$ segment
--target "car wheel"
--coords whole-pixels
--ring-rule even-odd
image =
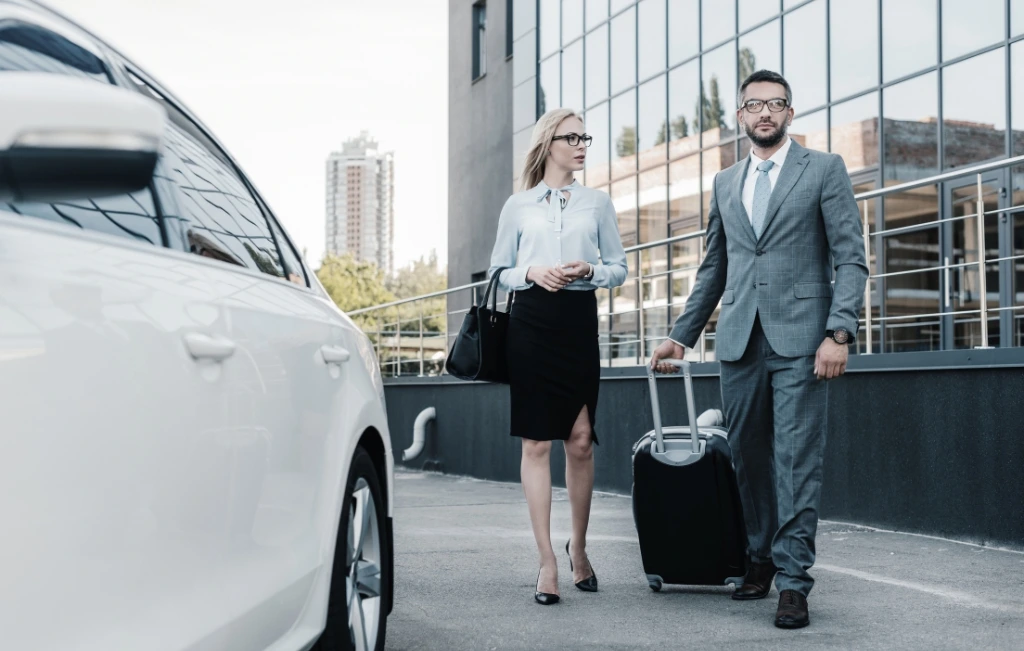
[[[319,651],[381,651],[385,644],[387,591],[390,585],[391,564],[387,554],[384,502],[379,478],[369,454],[361,448],[357,448],[352,462],[344,499],[333,568],[326,626],[324,632],[315,648]]]

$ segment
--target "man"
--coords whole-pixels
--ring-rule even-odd
[[[723,403],[730,428],[729,438],[745,519],[751,565],[742,585],[732,596],[740,601],[767,597],[774,577],[780,596],[775,626],[796,629],[809,624],[807,597],[814,583],[807,570],[813,565],[826,429],[826,382],[845,373],[849,342],[855,338],[868,273],[858,210],[842,157],[805,149],[786,135],[794,115],[791,87],[781,75],[762,69],[746,79],[739,90],[737,118],[752,143],[751,156],[715,176],[707,225],[707,251],[683,313],[676,321],[668,339],[652,354],[652,367],[667,373],[675,368],[658,360],[684,357],[684,347],[693,347],[720,300],[722,305],[715,340],[720,367]],[[830,258],[836,272],[832,287]]]

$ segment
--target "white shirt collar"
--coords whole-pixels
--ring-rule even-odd
[[[775,164],[773,171],[777,169],[781,169],[786,159],[792,144],[792,140],[788,135],[785,144],[769,158]],[[756,170],[757,165],[764,161],[754,153],[753,149],[750,150],[750,164],[747,171]]]

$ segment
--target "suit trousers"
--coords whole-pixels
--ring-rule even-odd
[[[744,353],[737,362],[720,362],[722,398],[730,429],[729,437],[748,536],[748,552],[754,562],[773,561],[779,571],[775,581],[778,591],[793,589],[807,596],[814,582],[808,571],[815,561],[815,544],[827,423],[827,384],[813,375],[815,356],[784,357],[774,353],[757,318]]]

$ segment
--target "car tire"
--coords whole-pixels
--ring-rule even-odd
[[[390,602],[390,575],[392,568],[387,537],[385,505],[379,477],[371,458],[364,449],[357,447],[351,465],[343,502],[333,565],[326,625],[314,651],[382,651],[385,646],[387,606]]]

